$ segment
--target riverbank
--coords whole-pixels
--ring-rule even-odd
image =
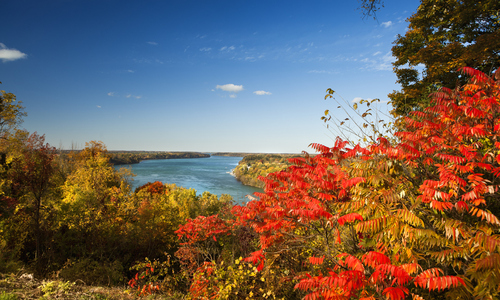
[[[259,180],[260,175],[264,177],[271,173],[280,171],[290,166],[289,158],[300,157],[303,155],[297,154],[252,154],[243,157],[243,158],[231,172],[236,179],[245,185],[260,188],[264,188],[264,182]]]
[[[110,162],[114,165],[126,165],[139,163],[146,160],[169,159],[199,158],[208,158],[211,156],[207,153],[193,152],[173,152],[151,151],[107,151],[110,155]]]

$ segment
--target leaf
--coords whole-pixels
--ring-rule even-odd
[[[409,292],[407,288],[401,287],[388,287],[383,290],[383,294],[387,297],[387,299],[393,300],[397,300],[404,299],[406,294]]]
[[[415,285],[424,288],[428,289],[429,291],[436,290],[443,290],[452,287],[465,286],[465,282],[460,277],[454,276],[439,276],[439,273],[443,272],[439,269],[433,268],[435,269],[429,269],[423,272],[414,279]]]
[[[323,264],[324,259],[325,257],[323,256],[319,257],[315,257],[311,256],[310,258],[309,256],[309,262],[314,265],[319,265]]]
[[[385,255],[379,252],[373,251],[371,251],[362,256],[362,260],[364,264],[373,268],[374,268],[379,265],[384,264],[390,264],[390,259]]]
[[[350,213],[352,214],[348,214],[341,217],[337,220],[340,225],[344,225],[346,223],[355,222],[356,220],[363,221],[363,217],[357,213]]]

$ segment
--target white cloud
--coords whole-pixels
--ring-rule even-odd
[[[321,70],[312,70],[308,71],[308,73],[321,74],[329,74],[333,73],[331,71]]]
[[[236,98],[238,96],[236,94],[232,94],[228,97],[232,98]]]
[[[388,22],[383,22],[381,25],[385,27],[386,28],[387,28],[393,25],[392,21],[386,21]]]
[[[163,61],[162,61],[158,59],[153,59],[155,60],[149,59],[133,59],[134,62],[138,63],[155,64],[153,63],[159,64],[163,64]]]
[[[148,43],[148,44],[156,46],[157,45],[159,44],[157,42],[153,42],[151,41],[146,43]]]
[[[97,105],[97,108],[101,108],[101,106],[99,105]]]
[[[273,93],[261,90],[259,90],[257,91],[252,92],[257,95],[270,95]]]
[[[132,70],[127,70],[128,73],[134,73],[136,71]]]
[[[129,98],[133,98],[140,99],[143,97],[139,95],[136,95],[128,94],[124,97]]]
[[[236,93],[241,91],[243,90],[243,86],[242,85],[226,84],[224,85],[218,85],[217,84],[216,89],[220,89],[224,91]]]
[[[226,46],[222,46],[224,47],[220,48],[220,51],[230,51],[235,50],[235,47],[233,46],[228,46],[230,47]]]
[[[115,97],[114,92],[110,92],[108,93],[107,94],[107,95],[113,97],[114,95]]]
[[[25,58],[28,56],[24,53],[23,53],[16,49],[9,49],[2,43],[0,43],[0,58],[3,62],[12,61],[19,59]]]
[[[210,51],[213,49],[209,47],[202,47],[204,48],[200,48],[199,51],[206,52]]]
[[[381,54],[381,52],[379,51],[376,52],[372,55],[375,56]]]
[[[392,70],[392,64],[395,60],[395,58],[393,57],[391,52],[387,52],[381,59],[381,62],[378,63],[375,68],[378,70]]]

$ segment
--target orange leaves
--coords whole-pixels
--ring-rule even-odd
[[[496,225],[500,225],[500,221],[499,220],[495,215],[488,211],[480,209],[476,207],[472,207],[470,210],[471,215],[473,215],[479,217],[483,220],[485,220],[489,223]]]
[[[213,215],[208,217],[200,216],[194,219],[189,219],[186,224],[180,226],[178,230],[174,232],[177,234],[179,239],[183,239],[186,241],[181,245],[190,245],[202,241],[204,241],[211,237],[216,241],[216,235],[224,234],[228,234],[230,229],[230,225],[226,221],[219,218],[218,215]]]
[[[319,265],[323,264],[325,256],[324,258],[324,256],[318,257],[311,256],[310,258],[309,256],[309,262],[314,265]]]
[[[457,287],[461,285],[465,286],[465,282],[460,277],[454,276],[439,276],[439,273],[443,273],[440,269],[435,268],[429,269],[423,272],[419,275],[415,277],[414,282],[415,285],[422,288],[430,290],[436,290],[440,291],[449,288],[453,287]]]
[[[152,194],[161,194],[165,193],[166,189],[166,187],[162,182],[158,181],[152,183],[150,182],[137,188],[136,192],[143,189]]]
[[[396,300],[405,299],[405,295],[409,292],[407,288],[399,287],[389,287],[385,289],[384,288],[383,294],[390,300]]]
[[[466,158],[458,156],[445,154],[439,153],[437,153],[436,156],[445,161],[447,161],[456,164],[461,164],[465,162],[466,160]]]
[[[364,295],[363,299],[371,299],[367,291],[371,289],[382,290],[383,295],[388,299],[404,299],[410,293],[406,285],[412,282],[417,286],[431,290],[441,290],[466,284],[461,278],[454,276],[440,276],[441,270],[436,268],[426,270],[415,277],[409,275],[417,272],[421,267],[415,263],[397,266],[391,264],[391,260],[385,255],[376,251],[371,251],[362,256],[361,260],[352,255],[345,253],[339,255],[341,268],[336,268],[337,271],[329,271],[327,275],[312,276],[308,274],[297,283],[295,288],[310,292],[304,299],[348,299],[357,295]],[[318,264],[323,263],[323,258],[311,257],[310,262],[314,264]],[[369,268],[374,271],[366,269]]]
[[[363,177],[354,177],[356,178],[347,179],[342,182],[342,186],[345,190],[346,189],[350,188],[362,182],[364,182],[367,180]]]
[[[348,214],[341,217],[337,220],[340,225],[343,225],[348,222],[353,222],[357,220],[362,221],[363,221],[363,217],[357,213],[350,213],[352,214]]]
[[[250,262],[257,265],[257,270],[260,271],[263,269],[265,260],[265,257],[262,250],[257,250],[259,251],[252,252],[250,256],[244,259],[244,261]]]
[[[388,264],[390,263],[390,259],[385,255],[379,252],[373,251],[371,251],[362,256],[362,260],[365,265],[374,268],[379,265],[384,264]]]

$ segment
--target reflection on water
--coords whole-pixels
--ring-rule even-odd
[[[136,164],[130,165],[133,173],[137,175],[132,183],[134,189],[149,182],[160,181],[166,183],[172,183],[187,188],[192,188],[196,190],[198,194],[208,191],[219,196],[222,194],[228,194],[232,196],[236,203],[245,202],[249,200],[244,196],[263,190],[243,185],[232,176],[230,175],[230,171],[235,167],[242,158],[240,157],[231,157],[213,156],[208,158],[149,160]],[[116,166],[117,169],[123,166]]]

